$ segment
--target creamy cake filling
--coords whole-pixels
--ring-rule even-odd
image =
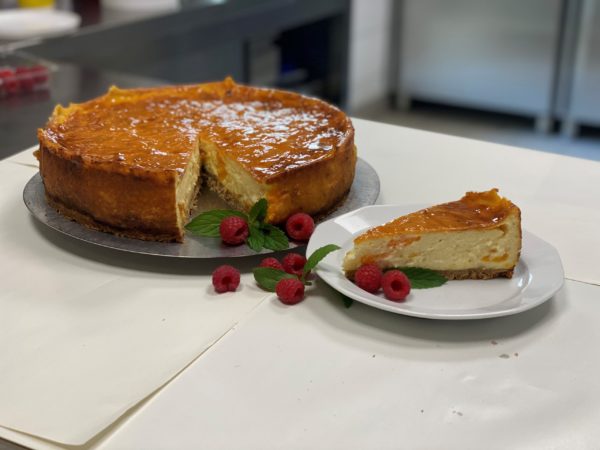
[[[499,269],[508,269],[513,267],[518,260],[520,248],[519,228],[513,217],[503,226],[483,231],[479,230],[475,231],[428,233],[420,235],[404,235],[398,238],[380,238],[359,244],[348,253],[344,261],[344,269],[348,272],[354,271],[363,264],[377,263],[381,268],[402,267],[418,267],[441,271],[456,270]]]

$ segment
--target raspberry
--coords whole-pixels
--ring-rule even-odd
[[[243,243],[249,235],[249,230],[247,222],[243,218],[236,216],[228,216],[221,221],[219,229],[222,241],[227,244],[232,245],[238,245]]]
[[[392,301],[403,301],[408,295],[411,289],[410,282],[404,273],[398,270],[390,270],[385,273],[382,278],[382,285],[385,297]]]
[[[354,278],[355,284],[362,289],[370,293],[375,293],[379,290],[381,286],[382,276],[382,272],[380,268],[375,264],[365,264],[360,267],[356,272]]]
[[[293,274],[298,276],[302,276],[304,266],[307,261],[305,257],[297,253],[288,253],[282,260],[283,269],[288,273]]]
[[[229,291],[235,291],[240,283],[240,272],[235,268],[229,265],[222,265],[213,271],[212,276],[212,283],[214,287],[216,292],[221,293]]]
[[[287,219],[286,224],[286,231],[289,237],[294,240],[301,241],[308,241],[314,230],[315,226],[314,221],[310,215],[303,213],[295,213]]]
[[[263,259],[260,264],[259,267],[266,267],[281,270],[283,271],[284,269],[282,265],[276,258],[272,257],[268,257],[268,258]]]
[[[300,302],[304,299],[304,287],[303,283],[299,280],[295,278],[291,278],[287,279],[283,279],[278,282],[276,286],[276,293],[278,297],[281,302],[287,305],[292,305],[296,304]]]
[[[35,65],[30,67],[29,68],[29,72],[33,74],[35,84],[42,84],[47,82],[49,78],[49,72],[48,68],[43,65]]]

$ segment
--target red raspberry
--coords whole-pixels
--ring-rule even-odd
[[[375,264],[365,264],[360,267],[356,272],[354,278],[355,284],[362,289],[366,291],[371,293],[375,293],[379,290],[381,286],[382,276],[382,272],[380,268]]]
[[[235,291],[240,283],[240,272],[235,268],[229,265],[223,265],[216,268],[212,274],[212,283],[217,293],[223,293],[229,291]]]
[[[295,278],[290,278],[288,279],[283,279],[278,282],[276,286],[276,293],[278,297],[281,302],[287,305],[292,305],[296,304],[300,302],[304,299],[304,284],[299,280]]]
[[[272,257],[268,257],[268,258],[263,259],[260,264],[259,267],[266,267],[276,269],[283,271],[284,271],[284,269],[282,265],[276,258]]]
[[[410,282],[404,273],[398,270],[390,270],[385,273],[382,278],[382,285],[385,297],[392,301],[402,301],[407,297],[410,292],[411,288]]]
[[[249,235],[249,230],[247,222],[242,218],[238,216],[228,216],[223,219],[220,224],[220,228],[219,228],[222,241],[227,244],[232,245],[238,245],[243,243]]]
[[[287,219],[286,224],[286,231],[289,237],[294,240],[301,241],[308,241],[314,230],[315,226],[314,221],[310,215],[303,213],[295,213]]]
[[[282,260],[283,269],[288,273],[293,274],[298,276],[302,276],[304,266],[307,261],[305,257],[297,253],[288,253]]]
[[[4,91],[8,94],[15,94],[19,93],[20,89],[20,84],[18,78],[14,75],[10,76],[10,75],[3,78],[3,87]]]
[[[33,75],[35,84],[43,84],[47,82],[49,78],[49,70],[46,66],[42,65],[35,65],[30,67],[29,66],[29,70]]]

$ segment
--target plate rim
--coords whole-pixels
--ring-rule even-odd
[[[315,273],[334,290],[352,299],[369,306],[389,312],[423,319],[436,320],[477,320],[509,316],[530,310],[544,303],[553,297],[564,286],[564,269],[557,249],[549,243],[528,230],[522,229],[523,241],[527,241],[530,246],[533,242],[553,254],[555,258],[552,263],[556,264],[555,269],[559,269],[561,276],[554,279],[543,294],[539,294],[534,300],[523,302],[512,308],[475,312],[472,308],[463,313],[435,313],[424,311],[403,309],[400,303],[390,302],[386,303],[382,302],[382,298],[368,293],[362,295],[348,288],[355,285],[344,277],[339,264],[330,262],[334,255],[330,255],[315,269]],[[410,208],[414,211],[430,206],[426,204],[377,204],[362,207],[319,224],[321,231],[318,226],[307,246],[307,253],[314,251],[320,233],[330,224],[350,216],[364,214],[365,210],[373,209]],[[536,280],[535,274],[531,274],[531,268],[526,266],[531,278],[527,284],[516,295],[522,297],[524,292],[537,286],[539,282],[539,275]],[[378,224],[373,224],[354,233],[345,234],[339,241],[332,242],[343,247],[348,241],[368,228]],[[524,258],[529,258],[523,254],[523,244],[521,256],[518,264],[525,264]],[[335,282],[341,278],[348,283],[339,284]],[[336,278],[330,281],[330,276]],[[507,301],[508,297],[501,301]]]

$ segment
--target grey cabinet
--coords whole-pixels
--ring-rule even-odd
[[[575,135],[580,124],[600,126],[600,0],[583,0],[578,19],[572,26],[576,26],[576,33],[572,71],[570,79],[571,83],[563,88],[569,91],[565,109],[562,113],[563,123],[563,131],[569,135]]]
[[[404,0],[400,5],[399,40],[399,66],[397,84],[398,106],[407,106],[411,99],[417,99],[533,116],[541,129],[548,129],[552,114],[554,85],[556,73],[560,32],[562,0]]]

